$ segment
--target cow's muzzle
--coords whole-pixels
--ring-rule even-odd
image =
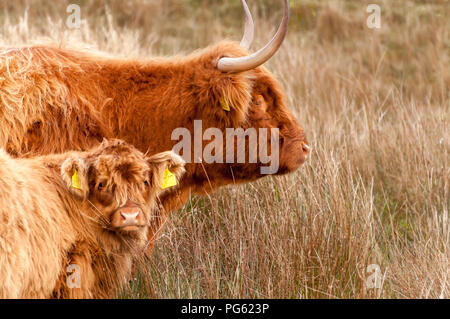
[[[119,208],[112,214],[111,219],[111,225],[113,229],[120,231],[129,232],[133,232],[138,230],[142,227],[145,227],[146,223],[145,216],[141,208],[136,204],[130,201],[128,201],[125,205]]]

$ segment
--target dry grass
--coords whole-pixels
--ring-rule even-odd
[[[365,25],[367,1],[326,1],[298,0],[291,2],[293,14],[288,37],[280,52],[267,65],[281,79],[287,90],[290,104],[308,135],[313,147],[312,157],[297,173],[282,177],[268,178],[243,186],[226,188],[206,198],[193,197],[183,209],[173,214],[157,242],[153,260],[142,266],[143,270],[124,297],[177,298],[373,298],[450,298],[449,150],[450,146],[450,7],[448,1],[379,0],[382,10],[382,29],[370,30]],[[143,57],[184,53],[227,37],[240,40],[242,27],[239,1],[162,0],[146,1],[72,1],[81,4],[83,23],[81,30],[68,30],[64,26],[68,1],[16,1],[0,4],[0,45],[18,45],[46,37],[68,45],[86,46],[123,56]],[[281,1],[249,0],[257,25],[256,48],[264,43],[274,31],[280,18]],[[368,264],[379,264],[383,277],[381,290],[365,287]]]

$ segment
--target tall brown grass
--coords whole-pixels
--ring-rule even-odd
[[[450,298],[449,152],[450,146],[450,7],[447,1],[377,0],[382,10],[381,29],[368,29],[366,23],[368,1],[291,1],[292,16],[289,34],[281,50],[267,65],[283,83],[287,91],[289,103],[308,135],[313,147],[312,156],[298,172],[287,176],[267,178],[240,187],[228,187],[205,198],[193,197],[183,209],[174,213],[159,236],[153,258],[142,265],[140,274],[121,297],[142,298],[381,298]],[[72,1],[81,4],[83,21],[81,29],[69,30],[65,26],[67,0],[58,2],[17,0],[0,3],[0,46],[21,45],[51,39],[64,45],[89,47],[120,56],[143,57],[186,53],[227,37],[239,40],[242,32],[242,15],[239,1],[164,0],[102,1]],[[282,1],[248,0],[257,24],[255,48],[265,43],[276,28],[281,14]],[[367,287],[369,264],[380,265],[381,287],[377,289]]]

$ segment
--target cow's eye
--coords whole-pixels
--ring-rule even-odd
[[[264,98],[260,95],[258,95],[255,99],[255,104],[259,106],[263,105],[264,101]]]

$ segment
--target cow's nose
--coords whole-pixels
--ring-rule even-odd
[[[117,230],[130,231],[134,231],[145,225],[145,218],[143,212],[141,208],[133,205],[134,206],[128,206],[122,207],[116,210],[113,214],[111,220],[111,226]]]
[[[311,148],[309,144],[307,142],[303,142],[302,145],[302,150],[305,156],[308,156],[310,152]]]

